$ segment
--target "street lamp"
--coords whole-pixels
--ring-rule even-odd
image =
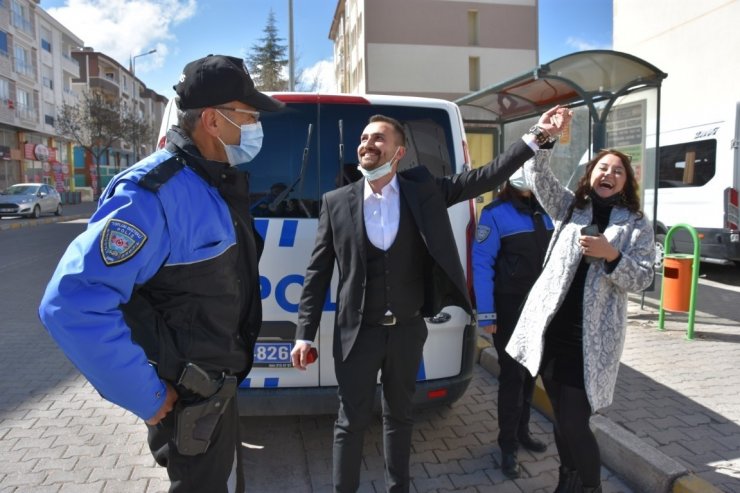
[[[131,71],[133,78],[132,83],[133,89],[134,111],[134,115],[138,125],[139,120],[138,95],[135,72],[135,62],[137,58],[155,53],[158,50],[155,48],[148,51],[131,57]],[[134,131],[133,154],[134,162],[138,162],[139,157],[138,142],[138,127]]]
[[[136,58],[148,55],[155,53],[157,50],[156,48],[148,51],[135,56],[131,56],[131,69],[132,75],[136,76],[135,75],[135,64]]]

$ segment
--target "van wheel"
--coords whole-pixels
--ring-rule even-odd
[[[665,249],[664,245],[665,239],[665,234],[655,234],[655,247],[654,270],[657,272],[662,272],[665,253]]]

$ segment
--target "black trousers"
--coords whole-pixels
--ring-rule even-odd
[[[221,416],[212,436],[210,445],[205,453],[193,456],[180,455],[174,444],[175,426],[178,407],[155,426],[148,426],[148,443],[156,462],[160,465],[166,467],[171,482],[169,493],[178,493],[241,493],[245,491],[242,467],[238,406],[235,397],[230,400],[227,408]]]
[[[592,413],[586,392],[583,388],[582,379],[579,386],[572,385],[568,378],[563,378],[556,370],[559,358],[555,356],[546,363],[542,370],[542,377],[546,392],[552,405],[554,417],[554,437],[560,460],[562,466],[572,470],[577,470],[584,487],[597,487],[600,483],[600,473],[601,463],[599,446],[589,424]],[[568,372],[561,372],[567,376]]]
[[[518,450],[519,438],[529,435],[529,424],[532,396],[535,384],[535,380],[527,370],[504,350],[512,335],[520,314],[520,309],[524,299],[524,295],[497,295],[496,299],[497,321],[497,332],[493,336],[493,341],[498,357],[500,367],[498,397],[498,420],[499,428],[498,443],[503,453],[514,453]]]
[[[377,374],[381,371],[382,399],[382,409],[386,488],[388,492],[408,492],[410,485],[409,465],[413,422],[412,403],[416,379],[427,334],[427,328],[423,318],[419,317],[395,326],[362,326],[353,347],[345,361],[334,360],[340,406],[334,428],[333,463],[334,492],[356,492],[359,487],[364,435],[373,418],[373,407],[377,384]]]

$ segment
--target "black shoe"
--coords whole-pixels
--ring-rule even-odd
[[[521,470],[517,460],[516,454],[512,453],[503,453],[502,456],[502,460],[501,469],[504,475],[511,479],[515,479],[520,477]]]
[[[600,485],[596,487],[583,487],[582,490],[583,493],[602,493],[602,486]]]
[[[520,437],[518,441],[521,447],[530,451],[537,452],[541,453],[547,451],[547,444],[541,441],[534,438],[529,434],[521,438]]]
[[[577,493],[582,491],[582,487],[579,474],[575,469],[570,469],[566,467],[560,466],[559,471],[559,480],[556,488],[552,493]]]

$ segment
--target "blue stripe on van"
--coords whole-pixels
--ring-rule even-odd
[[[263,240],[266,238],[267,228],[268,228],[269,220],[267,219],[255,219],[254,222],[255,228],[262,238]]]
[[[426,378],[425,366],[423,356],[417,373],[417,377],[416,380],[419,381],[425,380]]]
[[[251,386],[251,378],[245,378],[241,384],[240,383],[240,388],[250,388]]]
[[[265,388],[278,388],[279,378],[265,378],[264,385]]]
[[[293,247],[295,241],[298,222],[297,220],[284,220],[283,222],[280,240],[278,245],[281,247]]]

